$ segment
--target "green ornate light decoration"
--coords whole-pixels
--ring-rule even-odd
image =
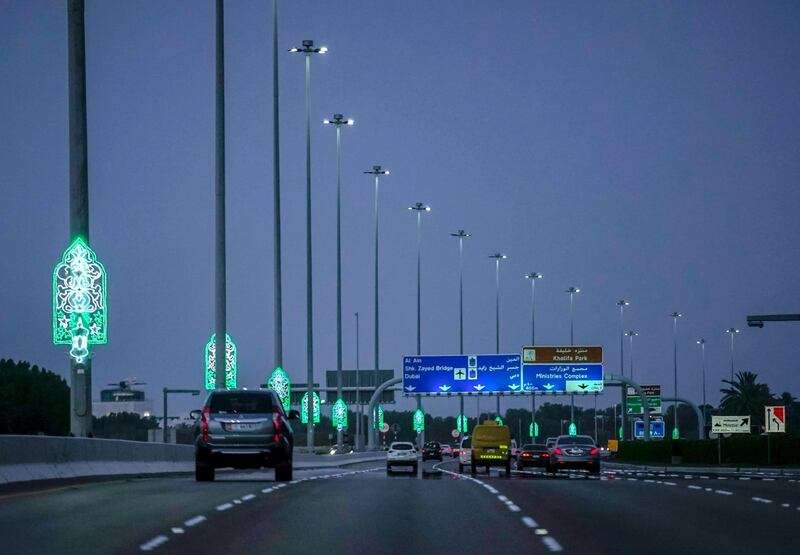
[[[676,427],[674,427],[672,431],[672,439],[675,440],[679,439],[680,438],[679,429]]]
[[[468,433],[468,418],[464,415],[459,415],[457,418],[457,431],[460,433]]]
[[[577,430],[576,426],[574,422],[571,422],[569,426],[569,434],[570,436],[574,436],[577,435]]]
[[[312,409],[313,413],[313,423],[319,423],[321,420],[321,401],[319,396],[315,391],[313,394],[313,405]],[[308,391],[303,396],[301,402],[301,423],[306,424],[308,423],[308,416],[307,412],[308,402]]]
[[[498,415],[494,420],[496,421],[499,426],[503,426],[504,424],[502,418]]]
[[[383,427],[384,421],[384,412],[381,406],[379,406],[373,409],[373,428],[379,430]]]
[[[291,402],[290,397],[291,383],[287,375],[281,367],[276,367],[267,382],[267,387],[275,391],[278,396],[285,411],[289,411]]]
[[[424,431],[425,427],[425,414],[421,409],[417,409],[413,415],[413,428],[415,432],[420,432]]]
[[[539,428],[538,423],[534,422],[532,422],[529,427],[529,436],[532,438],[538,437],[539,433]]]
[[[106,273],[102,264],[98,261],[94,252],[80,236],[64,252],[60,261],[55,267],[53,273],[53,344],[71,344],[70,355],[77,363],[82,363],[89,355],[89,344],[107,344],[107,298]]]
[[[343,399],[338,399],[332,406],[331,411],[332,425],[338,429],[344,429],[348,427],[348,408]]]
[[[205,390],[216,390],[216,334],[212,334],[210,339],[205,347]],[[225,389],[235,389],[237,384],[237,348],[230,336],[226,333],[226,342]]]

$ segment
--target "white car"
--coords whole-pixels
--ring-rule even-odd
[[[461,440],[459,447],[458,453],[459,467],[459,473],[463,473],[465,466],[471,466],[471,455],[472,451],[471,446],[471,440],[470,436],[464,436]]]
[[[390,446],[387,455],[387,474],[391,474],[393,468],[400,466],[410,467],[415,474],[418,468],[417,451],[414,445],[409,442],[393,442]]]

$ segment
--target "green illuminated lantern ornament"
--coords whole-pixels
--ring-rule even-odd
[[[373,428],[379,430],[383,428],[384,420],[384,413],[383,408],[379,406],[373,409]]]
[[[571,422],[569,426],[569,434],[570,436],[574,436],[577,435],[577,430],[576,426],[574,422]]]
[[[216,334],[212,334],[210,339],[205,348],[205,390],[216,390]],[[237,349],[230,336],[226,333],[226,344],[225,385],[226,389],[235,389],[237,382]]]
[[[529,436],[532,438],[538,437],[539,433],[539,428],[538,423],[534,422],[530,424],[529,429]]]
[[[348,427],[348,409],[346,404],[342,399],[338,399],[332,406],[331,412],[332,424],[337,429],[344,429]]]
[[[81,364],[90,356],[89,344],[107,344],[107,298],[106,273],[102,264],[98,261],[94,252],[80,236],[64,252],[60,261],[55,267],[53,273],[53,344],[71,344],[70,355],[76,363]]]
[[[267,382],[267,387],[275,391],[278,396],[285,411],[290,411],[290,395],[291,383],[288,377],[281,367],[277,367],[273,372]]]
[[[618,431],[619,439],[621,440],[625,439],[623,437],[623,428],[621,425]]]
[[[495,422],[500,426],[504,425],[503,424],[503,421],[501,417],[500,416],[498,416],[494,418]]]
[[[672,431],[672,439],[675,440],[679,439],[679,431],[677,427],[674,427]]]
[[[457,431],[460,433],[468,433],[468,418],[464,415],[460,415],[457,419]]]
[[[417,409],[413,415],[413,427],[414,431],[418,433],[424,431],[425,427],[425,414],[421,409]]]
[[[313,413],[313,423],[319,423],[321,420],[321,401],[319,396],[315,391],[313,394],[313,405],[312,409]],[[301,402],[301,423],[306,424],[308,423],[308,391],[303,396]]]

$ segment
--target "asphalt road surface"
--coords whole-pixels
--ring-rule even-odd
[[[795,477],[769,478],[734,475],[719,477],[698,475],[604,470],[599,479],[579,472],[549,477],[538,471],[515,472],[510,479],[480,472],[476,478],[457,474],[457,465],[448,459],[443,463],[426,462],[416,475],[400,471],[388,476],[382,463],[369,463],[336,469],[295,471],[295,482],[275,483],[273,472],[221,472],[214,483],[196,483],[191,476],[110,481],[0,494],[0,554],[111,553],[379,553],[621,553],[674,554],[710,551],[719,554],[748,553],[797,553],[800,548],[800,481]]]

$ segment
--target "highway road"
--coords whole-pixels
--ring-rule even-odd
[[[424,464],[417,475],[399,472],[388,477],[381,462],[324,470],[296,470],[294,483],[276,483],[272,472],[221,472],[214,483],[196,483],[191,476],[147,478],[78,484],[45,489],[0,493],[0,552],[12,554],[105,553],[352,553],[360,551],[375,553],[552,553],[681,553],[709,550],[719,553],[798,553],[800,514],[800,478],[731,475],[718,477],[678,473],[652,473],[604,470],[598,479],[578,472],[554,477],[536,471],[516,472],[510,479],[481,473],[475,478],[457,474],[457,464],[450,461]]]

